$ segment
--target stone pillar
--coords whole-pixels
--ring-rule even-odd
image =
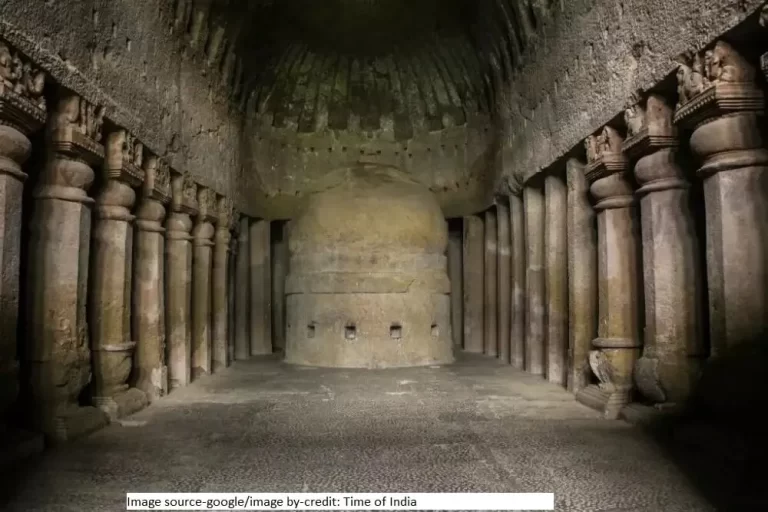
[[[219,197],[217,206],[218,214],[214,243],[212,289],[212,309],[213,331],[212,341],[213,349],[213,363],[212,368],[215,373],[229,366],[229,355],[228,346],[230,337],[228,328],[229,318],[229,281],[228,277],[229,253],[234,212],[232,200],[224,197]]]
[[[166,349],[165,338],[164,256],[165,246],[163,221],[166,213],[165,205],[170,202],[170,170],[167,163],[154,156],[145,156],[144,172],[145,180],[136,216],[135,271],[133,282],[133,304],[132,329],[137,343],[134,361],[135,386],[146,394],[150,403],[168,393],[168,379],[165,353]]]
[[[237,274],[237,266],[239,242],[240,213],[233,209],[232,217],[228,273],[227,277],[228,307],[228,366],[236,359],[236,288],[238,287]]]
[[[548,381],[566,387],[568,369],[568,330],[569,314],[568,291],[567,218],[567,188],[564,180],[559,175],[549,174],[545,176],[545,238],[544,243],[545,265],[546,346],[546,375]]]
[[[511,244],[511,302],[510,351],[510,359],[514,369],[525,370],[526,300],[525,296],[526,284],[526,267],[525,218],[522,195],[522,186],[510,180],[509,184],[510,192],[509,198],[510,210]]]
[[[245,216],[241,216],[239,223],[238,248],[237,252],[235,298],[235,360],[247,360],[251,355],[250,343],[250,244],[249,240],[250,226],[249,219]]]
[[[603,412],[606,418],[617,419],[623,406],[629,403],[633,382],[633,368],[641,349],[639,325],[640,292],[638,270],[638,254],[639,232],[632,187],[627,171],[628,163],[622,152],[622,139],[616,130],[606,126],[599,136],[590,136],[586,142],[589,163],[585,174],[591,185],[590,190],[595,200],[598,228],[598,271],[599,313],[598,336],[592,343],[593,349],[590,353],[590,366],[601,383],[597,386],[589,386],[576,395],[580,401]]]
[[[595,214],[589,199],[589,185],[586,178],[583,164],[575,159],[570,159],[566,164],[567,198],[567,239],[568,265],[569,339],[568,390],[576,394],[590,383],[592,373],[589,364],[589,356],[592,342],[597,336],[598,305],[597,282],[597,234]]]
[[[485,212],[485,220],[484,237],[485,243],[484,268],[484,354],[495,358],[498,354],[497,319],[497,269],[498,261],[496,212],[494,207]]]
[[[499,351],[499,358],[506,364],[510,364],[510,346],[511,278],[510,235],[511,235],[509,206],[500,198],[496,205],[497,223],[497,242],[498,252],[497,275],[497,335]]]
[[[96,199],[95,218],[92,241],[93,247],[89,308],[89,320],[91,328],[92,361],[94,374],[93,391],[93,402],[114,420],[134,413],[147,405],[147,398],[143,391],[129,386],[128,381],[133,365],[133,358],[136,342],[131,339],[131,297],[133,226],[134,217],[131,213],[136,194],[133,189],[144,182],[144,173],[141,167],[143,147],[125,129],[116,129],[109,134],[107,139],[103,186]]]
[[[463,278],[462,274],[463,270],[462,259],[462,231],[457,230],[453,230],[449,232],[448,254],[449,276],[451,284],[451,313],[452,333],[455,347],[461,349],[463,334]]]
[[[46,76],[42,72],[32,69],[31,64],[17,54],[12,56],[10,48],[0,40],[0,55],[10,59],[0,63],[0,203],[2,210],[0,221],[0,300],[2,311],[0,318],[0,422],[16,400],[19,389],[19,364],[17,356],[17,329],[19,301],[22,196],[23,186],[27,176],[21,168],[30,155],[31,143],[27,136],[43,127],[47,110],[45,100],[42,94]],[[7,447],[5,440],[0,440],[0,450],[13,447]]]
[[[271,275],[270,222],[265,220],[251,221],[249,238],[250,248],[250,341],[251,355],[263,355],[272,354],[273,348],[272,344],[271,325],[272,318],[270,305],[271,299]]]
[[[86,193],[95,178],[92,166],[103,164],[104,149],[100,142],[104,110],[67,91],[62,91],[47,126],[48,157],[33,196],[35,203],[30,240],[28,346],[26,353],[33,427],[44,433],[50,441],[63,441],[88,433],[106,424],[108,418],[99,408],[79,406],[79,396],[91,378],[91,358],[86,311],[92,199]]]
[[[735,346],[756,341],[765,335],[768,316],[768,234],[766,228],[766,213],[768,209],[768,154],[762,132],[765,94],[757,87],[755,69],[727,43],[720,41],[710,51],[696,56],[690,66],[682,65],[678,74],[680,102],[674,115],[674,123],[693,130],[690,142],[691,151],[703,162],[697,173],[703,181],[706,213],[706,245],[709,297],[711,353],[714,358]]]
[[[464,231],[463,244],[464,278],[464,336],[463,347],[465,351],[473,353],[483,353],[484,303],[484,263],[485,259],[484,242],[484,231],[483,220],[478,216],[473,216],[464,217],[463,227]]]
[[[701,324],[701,299],[700,266],[696,231],[690,206],[687,182],[683,171],[677,163],[677,131],[672,122],[673,111],[661,96],[651,94],[644,105],[637,105],[627,110],[625,118],[629,128],[628,137],[623,146],[625,153],[636,162],[634,168],[635,176],[640,187],[635,193],[640,199],[642,236],[645,310],[645,324],[643,354],[636,364],[634,378],[639,391],[654,404],[681,405],[686,401],[699,371],[699,360],[703,355]]]
[[[212,332],[212,261],[214,226],[218,216],[216,196],[213,190],[199,186],[197,195],[199,210],[192,233],[193,239],[192,288],[192,380],[211,374],[213,370]]]
[[[285,350],[285,338],[286,334],[285,325],[286,318],[285,313],[285,282],[289,258],[288,249],[287,223],[282,223],[282,226],[278,225],[281,231],[280,237],[273,240],[272,248],[273,272],[272,279],[273,315],[272,319],[274,342],[275,349],[281,350]]]
[[[527,183],[523,190],[523,195],[525,222],[525,234],[527,251],[526,266],[526,316],[525,353],[525,371],[538,375],[545,376],[545,308],[544,304],[545,286],[543,269],[544,261],[544,191],[541,186]]]
[[[173,173],[171,184],[172,197],[171,212],[166,222],[166,279],[165,284],[167,356],[169,391],[188,385],[191,381],[192,347],[191,343],[192,267],[192,237],[190,233],[193,225],[190,216],[198,213],[197,186],[187,175]]]

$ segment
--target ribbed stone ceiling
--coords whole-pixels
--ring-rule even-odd
[[[492,112],[494,89],[502,78],[509,75],[536,23],[531,0],[292,0],[270,1],[260,0],[251,2],[252,19],[245,30],[243,54],[247,71],[245,92],[249,97],[248,108],[263,118],[269,118],[274,127],[294,129],[300,133],[321,131],[325,129],[371,131],[390,128],[398,140],[409,139],[415,130],[433,131],[464,124],[471,114]]]

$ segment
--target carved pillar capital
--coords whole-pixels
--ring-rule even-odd
[[[142,230],[161,232],[165,231],[160,223],[165,216],[166,210],[164,206],[170,202],[170,170],[166,161],[154,155],[145,155],[143,162],[143,169],[145,178],[141,190],[141,198],[137,214],[137,227]]]
[[[625,121],[628,128],[628,136],[622,145],[623,150],[629,159],[636,160],[634,171],[636,179],[641,186],[636,193],[642,195],[656,191],[678,188],[688,188],[688,184],[684,177],[682,170],[676,163],[676,152],[679,145],[677,128],[673,123],[673,111],[663,96],[651,94],[643,101],[636,104],[625,111]]]
[[[171,209],[175,212],[193,216],[198,214],[198,209],[197,184],[193,181],[189,175],[173,170],[171,172]]]
[[[47,128],[47,137],[49,148],[48,158],[41,176],[40,184],[34,195],[38,199],[51,198],[86,203],[93,202],[86,194],[94,179],[93,166],[102,164],[106,152],[100,141],[105,109],[91,103],[70,91],[62,89],[53,111],[49,117]]]
[[[29,157],[31,146],[26,136],[38,130],[44,125],[47,113],[46,104],[43,92],[46,75],[41,71],[37,70],[31,62],[0,40],[0,154],[8,159],[0,162],[0,174],[9,174],[22,181],[26,179],[26,174],[21,171],[21,164]]]
[[[231,239],[231,231],[237,224],[235,221],[235,213],[232,200],[223,196],[218,196],[217,201],[217,215],[218,213],[216,224],[216,244],[221,245],[228,246]]]
[[[623,139],[616,129],[610,126],[605,126],[599,134],[589,136],[585,141],[588,163],[584,171],[587,179],[591,183],[590,190],[596,202],[594,206],[595,210],[630,207],[634,201],[632,188],[627,178],[628,161],[622,150]]]
[[[206,187],[198,186],[197,195],[197,200],[199,207],[198,214],[195,221],[195,226],[193,230],[193,237],[196,245],[213,245],[211,239],[215,232],[214,224],[217,220],[218,216],[216,195],[214,191]]]
[[[104,185],[96,199],[98,217],[103,219],[118,220],[129,222],[133,220],[130,210],[135,203],[136,195],[134,188],[139,186],[143,183],[145,174],[142,168],[143,150],[143,145],[139,142],[125,129],[119,128],[110,132],[107,136],[103,169]]]

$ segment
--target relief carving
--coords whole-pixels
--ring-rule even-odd
[[[44,72],[38,69],[29,61],[23,59],[17,52],[12,52],[9,46],[0,41],[0,78],[4,84],[17,95],[27,99],[41,109],[45,109],[46,105],[45,99],[43,93],[46,77]]]
[[[199,214],[202,222],[216,220],[218,216],[216,194],[214,191],[208,188],[200,186],[198,189],[198,193],[197,198],[198,202]]]
[[[605,354],[599,350],[592,350],[589,354],[589,361],[590,367],[599,381],[599,385],[600,389],[611,392],[615,390],[614,377],[615,370],[611,362]]]
[[[655,150],[667,147],[674,147],[678,146],[677,130],[672,121],[673,117],[673,112],[664,97],[652,92],[645,101],[636,103],[625,111],[625,122],[628,130],[627,137],[623,144],[623,150],[631,157],[639,157]]]
[[[144,171],[145,175],[144,190],[145,197],[164,203],[169,202],[171,194],[170,187],[170,169],[168,163],[162,159],[153,155],[149,155],[144,159]]]
[[[64,153],[70,154],[77,158],[82,158],[92,165],[101,164],[104,157],[104,147],[100,144],[101,134],[105,110],[102,106],[95,106],[73,92],[65,92],[58,101],[49,125],[51,141],[55,149]]]
[[[141,167],[143,155],[143,145],[135,139],[131,133],[124,129],[118,129],[109,133],[107,143],[106,153],[107,153],[106,163],[107,179],[115,179],[123,181],[132,186],[138,186],[144,179],[144,173]]]
[[[231,230],[234,223],[234,207],[233,202],[230,198],[222,196],[218,201],[218,220],[220,226]]]
[[[678,69],[678,103],[674,118],[675,123],[682,123],[686,126],[693,128],[713,115],[719,116],[734,112],[753,111],[762,111],[764,107],[764,95],[755,82],[757,70],[726,41],[717,41],[713,47],[702,53],[688,54],[683,57]]]
[[[646,126],[646,114],[645,110],[640,103],[636,103],[625,110],[624,119],[627,129],[627,137],[629,138],[640,133]]]

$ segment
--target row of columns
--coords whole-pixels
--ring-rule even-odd
[[[139,410],[153,400],[200,377],[219,371],[236,359],[271,353],[270,222],[249,219],[235,212],[232,201],[169,167],[163,159],[149,153],[127,129],[105,122],[105,109],[62,87],[44,96],[45,74],[7,44],[0,42],[0,201],[5,205],[0,226],[2,276],[0,292],[0,412],[4,417],[17,399],[29,414],[29,426],[55,441],[70,439]],[[26,175],[21,168],[33,150],[29,136],[45,128],[43,165],[34,187],[31,205],[21,204]],[[30,208],[26,317],[19,323],[19,261],[22,248],[22,208]],[[89,405],[83,407],[85,389]]]
[[[613,418],[631,412],[631,401],[641,401],[661,409],[681,406],[690,395],[707,358],[717,358],[736,345],[753,342],[765,333],[768,315],[768,233],[765,229],[768,195],[765,178],[768,154],[762,138],[763,92],[757,87],[755,68],[727,43],[721,41],[680,67],[677,107],[660,93],[647,94],[625,113],[624,123],[608,125],[585,140],[586,163],[572,157],[558,170],[538,174],[523,184],[510,183],[510,193],[484,214],[464,218],[463,257],[464,271],[463,350],[490,355],[574,391],[579,400]],[[691,184],[684,170],[680,136],[690,131],[689,147],[701,164],[696,174],[704,185],[706,252],[701,252],[689,192]],[[702,265],[702,254],[706,254],[706,287]],[[708,321],[711,347],[707,347],[705,331]],[[708,296],[709,312],[704,314],[705,292]]]

